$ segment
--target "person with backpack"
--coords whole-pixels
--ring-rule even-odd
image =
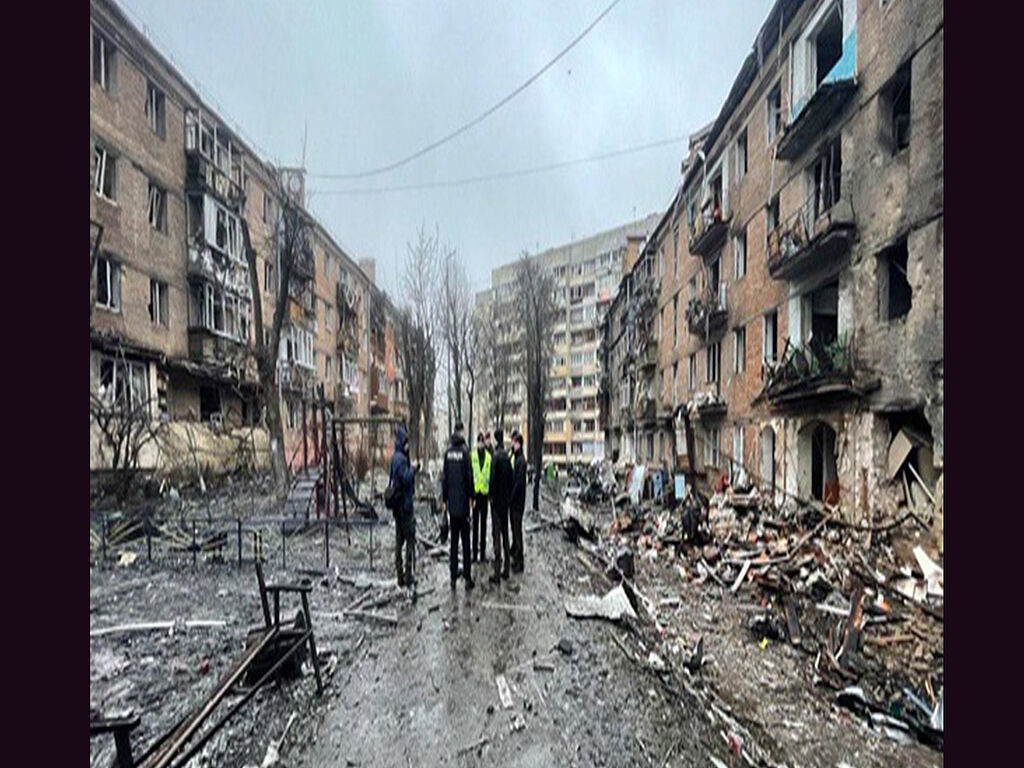
[[[413,587],[414,583],[413,564],[416,534],[415,518],[413,504],[415,475],[419,470],[419,462],[410,465],[408,450],[408,436],[404,427],[400,426],[396,429],[395,449],[391,461],[388,486],[385,491],[385,504],[392,512],[395,518],[396,538],[395,560],[398,585]],[[405,566],[403,574],[402,557],[403,544],[405,548]]]

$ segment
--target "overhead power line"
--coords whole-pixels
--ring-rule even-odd
[[[687,136],[676,136],[645,144],[612,151],[596,155],[568,160],[534,167],[441,181],[389,186],[345,189],[313,189],[309,191],[319,196],[344,195],[363,195],[454,187],[462,186],[490,181],[528,176],[572,166],[604,160],[649,150],[660,147],[681,143],[687,140]]]
[[[363,178],[388,172],[403,166],[445,144],[481,122],[509,102],[527,88],[556,63],[587,35],[621,0],[613,0],[594,20],[551,60],[514,90],[478,116],[439,139],[405,157],[389,164],[360,172],[325,174],[307,173],[310,178],[341,179],[350,179]]]

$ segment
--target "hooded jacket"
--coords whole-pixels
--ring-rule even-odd
[[[414,479],[415,474],[404,447],[407,441],[407,432],[401,425],[396,431],[395,448],[391,462],[389,479],[394,480],[402,496],[402,503],[401,508],[402,512],[409,515],[413,513]]]
[[[470,502],[473,497],[474,491],[472,472],[468,447],[463,437],[457,433],[452,435],[451,441],[446,452],[442,474],[442,500],[447,504],[449,516],[456,519],[467,519],[470,512]]]
[[[508,454],[503,444],[497,444],[494,449],[492,458],[491,477],[489,491],[492,508],[499,512],[505,512],[509,509],[513,480],[513,473]]]

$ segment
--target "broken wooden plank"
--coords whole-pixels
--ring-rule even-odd
[[[794,601],[788,594],[784,599],[784,606],[788,632],[790,640],[793,645],[800,645],[802,641],[802,632]]]
[[[132,623],[90,630],[90,637],[98,637],[113,634],[174,629],[177,623],[173,621],[156,621],[149,622]],[[179,624],[187,629],[204,628],[222,628],[228,623],[224,620],[189,620]]]
[[[864,586],[858,582],[855,588],[851,603],[851,607],[844,633],[844,641],[837,660],[841,662],[842,667],[848,669],[850,665],[850,661],[858,645],[861,632],[863,616]]]
[[[746,577],[752,561],[750,560],[746,560],[741,568],[740,572],[730,589],[730,592],[736,593]]]

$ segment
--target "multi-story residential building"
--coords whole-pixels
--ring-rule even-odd
[[[278,168],[263,160],[210,106],[142,32],[110,0],[93,0],[90,5],[91,46],[90,67],[90,200],[91,246],[100,234],[91,277],[91,388],[99,401],[136,403],[157,423],[207,425],[195,433],[208,439],[202,450],[213,451],[216,433],[260,422],[261,407],[254,360],[253,284],[244,252],[243,221],[257,255],[257,283],[267,328],[279,297],[278,231],[279,189],[303,203],[304,185],[301,170]],[[391,342],[394,314],[384,294],[375,285],[371,261],[358,265],[310,214],[309,246],[296,256],[282,333],[279,383],[288,459],[295,459],[302,432],[303,404],[309,406],[320,383],[335,412],[362,415],[389,411],[403,417],[401,383]],[[94,424],[90,464],[95,469],[110,465]],[[144,460],[150,466],[175,459],[151,450]]]
[[[919,437],[919,466],[933,478],[942,468],[943,292],[943,14],[941,2],[776,1],[716,120],[690,147],[677,200],[661,229],[679,255],[672,270],[659,270],[660,392],[664,403],[687,408],[691,415],[697,467],[710,480],[741,469],[782,502],[786,499],[838,500],[848,516],[868,511],[877,486],[885,477],[888,445],[901,428]],[[671,467],[679,462],[664,445],[636,458]],[[667,433],[675,424],[667,419],[659,426]],[[644,250],[661,252],[662,241]]]
[[[552,274],[555,284],[558,318],[552,330],[553,357],[550,363],[550,383],[544,439],[544,461],[562,465],[586,462],[605,456],[605,436],[600,421],[599,393],[601,372],[598,329],[618,290],[631,241],[634,245],[659,221],[656,214],[568,244],[549,249],[533,256]],[[506,431],[511,432],[510,424],[526,434],[526,393],[519,353],[512,351],[513,365],[506,414]],[[513,310],[517,264],[512,262],[493,269],[489,300],[507,308],[509,318],[516,318]],[[481,402],[480,412],[495,417],[494,403]]]

